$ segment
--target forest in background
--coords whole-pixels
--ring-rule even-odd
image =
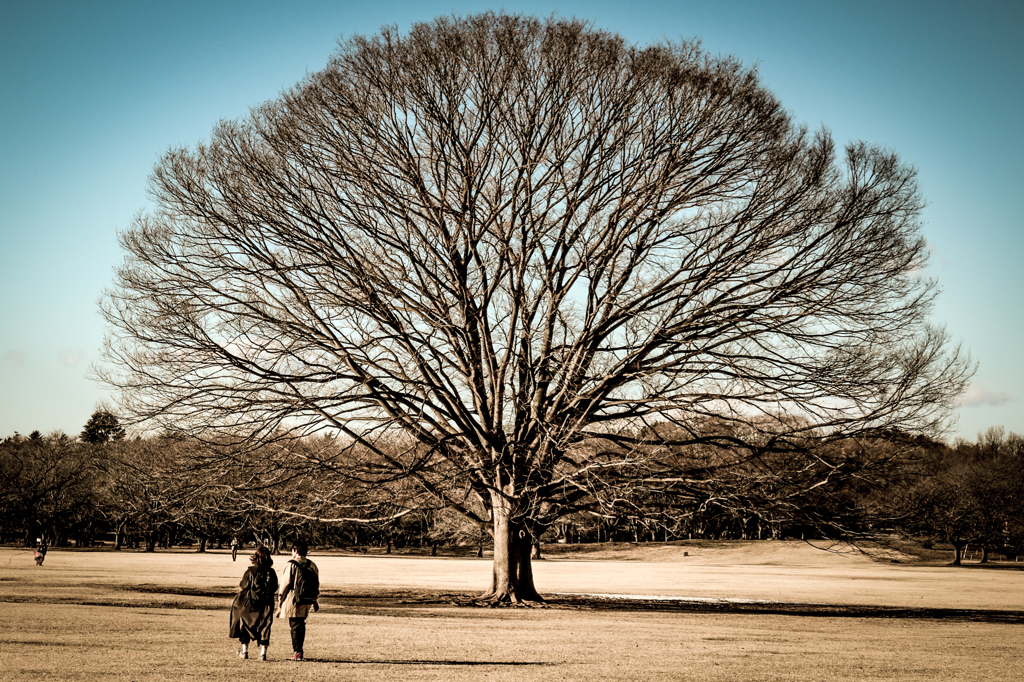
[[[244,542],[262,542],[279,552],[290,538],[302,536],[318,547],[402,547],[475,546],[481,555],[490,542],[486,528],[437,503],[438,496],[418,488],[414,478],[373,479],[352,473],[367,470],[366,453],[327,437],[288,439],[253,450],[168,436],[127,437],[113,414],[97,410],[78,438],[59,433],[9,436],[0,441],[0,542],[30,545],[41,539],[51,547],[110,545],[115,549],[140,547],[148,551],[183,545],[202,551],[237,537]],[[869,438],[839,440],[820,447],[819,457],[854,461],[855,478],[838,477],[791,501],[756,469],[729,458],[728,472],[713,466],[715,451],[696,447],[672,453],[681,472],[706,479],[673,489],[648,490],[638,481],[618,486],[616,494],[565,509],[536,539],[537,543],[660,542],[693,539],[841,539],[853,542],[894,537],[911,538],[926,547],[951,546],[958,564],[967,546],[981,548],[983,561],[1000,554],[1011,560],[1024,553],[1024,438],[995,426],[971,442],[959,438],[950,445],[932,439],[888,433]],[[460,481],[453,475],[448,495],[457,494]],[[395,455],[416,456],[395,443]]]

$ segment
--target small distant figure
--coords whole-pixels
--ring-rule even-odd
[[[280,582],[281,586],[279,618],[288,618],[293,651],[292,661],[303,661],[303,651],[306,629],[306,620],[312,607],[313,612],[319,611],[319,574],[317,566],[307,558],[308,544],[302,540],[296,540],[292,546],[292,559],[285,565]]]
[[[255,639],[260,647],[259,659],[266,661],[274,615],[275,605],[275,597],[278,587],[278,579],[273,567],[273,560],[267,547],[259,545],[250,559],[252,566],[246,570],[239,584],[240,591],[233,600],[230,612],[229,637],[239,639],[242,650],[237,654],[243,659],[248,659],[248,644]]]
[[[44,542],[40,542],[37,546],[34,552],[35,564],[37,566],[41,566],[45,558],[47,551],[47,547]]]
[[[232,538],[232,539],[230,544],[233,562],[236,561],[239,546],[239,542],[237,536]]]

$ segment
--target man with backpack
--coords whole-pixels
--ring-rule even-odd
[[[305,622],[311,607],[314,612],[319,611],[319,575],[317,566],[306,557],[308,546],[304,540],[295,540],[292,545],[292,559],[287,562],[281,576],[280,610],[279,617],[289,619],[290,630],[293,650],[293,656],[287,660],[302,661],[306,627]]]

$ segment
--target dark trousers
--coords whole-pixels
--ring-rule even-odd
[[[244,627],[238,637],[240,644],[244,645],[248,645],[253,640],[248,633]],[[260,646],[269,646],[269,639],[267,640],[256,640]]]
[[[303,653],[303,648],[306,630],[306,618],[297,618],[291,617],[289,620],[291,639],[293,652],[299,653]]]

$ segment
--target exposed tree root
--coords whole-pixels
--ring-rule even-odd
[[[491,590],[476,598],[473,603],[490,608],[510,607],[519,608],[523,607],[544,608],[546,604],[543,598],[533,590],[529,590],[530,594],[526,595],[519,595],[516,591],[512,590],[497,592]]]

